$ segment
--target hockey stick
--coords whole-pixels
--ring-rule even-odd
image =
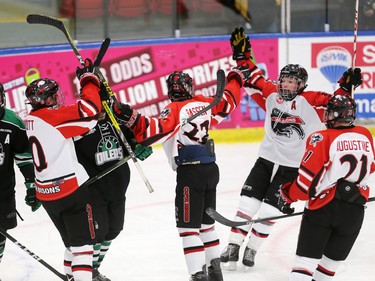
[[[102,178],[124,164],[131,158],[130,155],[120,160],[108,168],[101,172],[95,176],[89,179],[82,184],[81,187],[86,187],[92,184]]]
[[[65,26],[63,22],[60,20],[56,18],[45,15],[37,14],[29,14],[26,19],[29,24],[43,24],[53,26],[57,28],[61,31],[63,32],[77,57],[81,65],[84,65],[84,61],[81,56],[76,45],[73,40]]]
[[[31,24],[44,24],[56,27],[63,32],[68,41],[77,57],[80,63],[80,64],[84,66],[84,61],[81,56],[78,49],[63,22],[55,18],[49,16],[37,14],[31,14],[27,16],[27,22]],[[151,185],[145,175],[130,145],[126,139],[118,123],[113,114],[106,101],[102,101],[103,106],[107,114],[117,131],[124,145],[146,185],[150,193],[154,191]],[[101,77],[101,81],[105,87],[110,97],[115,104],[116,104],[120,109],[121,105],[115,96],[113,92],[104,77],[100,72],[100,70],[96,71]]]
[[[47,268],[60,278],[60,279],[65,280],[66,280],[66,278],[64,274],[62,274],[38,256],[23,245],[19,242],[12,236],[6,232],[3,228],[0,227],[0,233],[6,237],[7,238],[24,251],[29,255]]]
[[[241,221],[234,221],[227,218],[223,216],[214,209],[210,207],[206,209],[206,213],[212,218],[216,221],[222,224],[230,227],[234,227],[252,224],[267,221],[277,220],[280,219],[287,218],[295,216],[301,215],[305,212],[296,212],[296,213],[270,217],[258,219]],[[371,202],[375,201],[375,197],[370,197],[367,202]]]
[[[356,64],[357,42],[357,38],[358,24],[358,14],[359,4],[359,0],[356,0],[355,12],[354,25],[354,36],[353,49],[352,66],[353,72]],[[352,85],[351,92],[351,96],[354,97],[354,85]]]
[[[225,84],[225,74],[223,70],[219,69],[217,72],[217,87],[215,96],[213,102],[211,103],[206,107],[186,119],[182,122],[181,127],[184,126],[202,114],[218,104],[222,98],[224,92]]]

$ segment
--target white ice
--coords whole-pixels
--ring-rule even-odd
[[[143,170],[156,192],[150,194],[133,163],[130,163],[132,176],[127,198],[124,230],[113,243],[100,269],[106,275],[113,281],[189,281],[180,239],[175,227],[174,212],[175,173],[169,168],[162,148],[155,148],[152,156],[140,163]],[[245,273],[241,266],[234,272],[224,271],[224,281],[252,280],[257,281],[274,281],[287,280],[293,261],[299,227],[300,216],[278,220],[271,235],[256,256],[255,267]],[[64,248],[58,233],[42,208],[34,213],[24,203],[25,191],[22,178],[17,171],[18,178],[17,191],[17,202],[18,210],[24,218],[15,229],[8,231],[18,241],[60,272],[63,272],[62,262]],[[259,143],[245,143],[241,144],[216,144],[217,162],[220,168],[221,178],[218,188],[217,203],[217,210],[228,218],[233,218],[238,202],[241,187],[257,157]],[[375,202],[368,205],[362,230],[350,255],[336,274],[336,281],[375,281],[374,257],[375,253],[375,239],[373,230],[375,226]],[[5,281],[47,281],[60,280],[57,276],[13,243],[8,240],[2,263],[0,265],[0,280]],[[222,248],[226,246],[230,228],[216,223],[216,228],[219,234]],[[372,197],[375,193],[374,175],[370,180],[373,188]],[[303,204],[297,203],[296,211],[302,211]]]

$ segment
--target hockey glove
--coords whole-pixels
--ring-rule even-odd
[[[293,214],[295,210],[292,206],[291,208],[291,203],[294,202],[289,196],[289,190],[292,184],[292,182],[289,182],[280,187],[280,191],[278,195],[278,207],[281,212],[285,214]]]
[[[81,87],[82,87],[89,81],[90,81],[96,85],[98,87],[100,87],[100,79],[98,75],[98,74],[95,73],[92,61],[88,58],[85,59],[85,64],[82,68],[78,67],[76,69],[76,75],[80,82]]]
[[[249,38],[245,33],[243,27],[239,28],[235,28],[231,35],[230,42],[232,50],[232,58],[237,61],[247,60],[251,58],[251,46]]]
[[[41,206],[41,202],[36,198],[36,193],[35,188],[36,186],[34,182],[26,181],[25,184],[27,191],[25,198],[25,203],[29,206],[30,206],[33,212],[35,212]]]
[[[249,65],[245,64],[240,66],[234,67],[232,69],[228,74],[227,76],[227,80],[228,82],[232,80],[232,79],[236,79],[240,85],[241,88],[242,86],[247,79],[249,78],[251,73],[249,69]]]
[[[110,97],[106,88],[104,84],[102,82],[100,85],[100,89],[99,93],[101,101],[105,101],[109,102],[110,101]]]
[[[339,80],[338,82],[341,88],[346,91],[346,92],[351,93],[352,87],[353,85],[354,89],[361,85],[363,81],[362,80],[361,68],[356,68],[355,67],[354,72],[352,68],[349,68],[348,70],[344,72],[342,76]]]
[[[120,107],[115,103],[114,102],[113,108],[114,114],[117,121],[121,124],[125,125],[126,127],[131,128],[135,126],[139,119],[140,115],[137,111],[134,110],[127,104],[120,103]]]
[[[153,152],[153,151],[152,147],[147,147],[137,143],[135,139],[132,139],[131,141],[134,146],[134,153],[138,159],[139,159],[142,161],[149,157]]]

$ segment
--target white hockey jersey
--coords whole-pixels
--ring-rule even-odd
[[[266,112],[265,125],[265,135],[259,151],[259,156],[279,165],[298,168],[306,146],[306,139],[312,133],[323,128],[322,120],[325,108],[331,95],[327,93],[315,91],[305,91],[298,95],[292,101],[286,101],[278,94],[276,82],[266,80],[262,77],[256,81],[256,90],[249,88],[246,89],[250,95],[254,92],[261,93],[265,101]],[[341,93],[342,95],[343,90],[339,88],[335,93]]]
[[[37,198],[43,201],[57,200],[70,194],[76,190],[82,183],[88,179],[88,175],[82,165],[78,162],[72,137],[84,134],[96,125],[97,121],[96,116],[101,110],[101,105],[100,98],[98,94],[99,88],[88,82],[82,90],[82,99],[73,105],[56,108],[43,108],[31,111],[25,121],[27,129],[27,133],[32,149],[35,173],[36,190]]]

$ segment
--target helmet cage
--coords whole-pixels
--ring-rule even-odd
[[[168,96],[171,101],[180,101],[192,98],[194,89],[192,81],[192,79],[189,75],[189,74],[181,72],[182,71],[176,71],[169,75],[169,76],[166,81],[167,82],[168,92]]]
[[[346,123],[351,126],[356,118],[356,104],[354,100],[350,96],[346,95],[335,95],[329,99],[324,116],[324,122],[327,128],[333,128],[337,122]]]
[[[278,80],[277,88],[278,92],[284,100],[289,101],[294,99],[298,94],[302,93],[307,86],[307,82],[308,76],[307,71],[301,66],[297,64],[289,64],[282,68]]]
[[[50,79],[45,79],[44,78],[35,80],[28,85],[25,92],[27,98],[33,109],[37,109],[45,107],[49,107],[54,106],[58,104],[60,100],[58,96],[59,86],[54,80]],[[52,100],[48,99],[52,96]]]

